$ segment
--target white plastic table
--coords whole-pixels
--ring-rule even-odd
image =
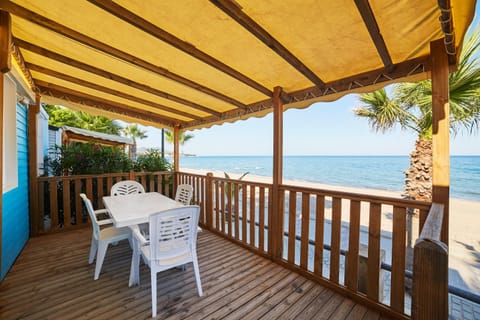
[[[107,196],[103,197],[103,202],[106,208],[109,212],[112,218],[114,224],[117,228],[129,226],[130,227],[144,223],[148,223],[150,215],[162,211],[183,206],[183,205],[170,198],[156,192],[148,192],[150,193],[145,193],[117,196]]]
[[[124,227],[134,228],[139,224],[148,223],[150,215],[161,211],[183,206],[184,205],[159,193],[153,192],[146,193],[118,196],[107,196],[103,197],[103,202],[106,208],[109,212],[112,218],[114,224],[117,228]],[[140,277],[134,274],[136,269],[132,258],[132,263],[129,281],[129,286],[136,285],[138,284],[136,280]],[[138,245],[136,242],[134,237],[132,237],[133,247],[133,251],[138,250]]]

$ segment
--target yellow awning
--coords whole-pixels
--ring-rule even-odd
[[[304,108],[318,101],[331,101],[348,93],[369,91],[393,82],[426,79],[429,69],[430,42],[455,33],[449,47],[451,64],[455,63],[461,44],[475,11],[475,0],[442,0],[440,9],[437,0],[410,1],[406,0],[284,0],[239,0],[233,1],[175,0],[114,0],[41,0],[0,0],[0,8],[11,13],[15,49],[14,56],[26,71],[33,90],[40,93],[44,102],[56,103],[126,121],[165,127],[179,126],[183,129],[201,128],[267,114],[272,110],[271,99],[274,87],[282,87],[285,108]]]

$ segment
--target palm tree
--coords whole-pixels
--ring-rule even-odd
[[[361,94],[359,98],[362,106],[353,110],[357,116],[367,118],[372,129],[383,133],[399,125],[402,129],[413,130],[418,136],[414,150],[410,155],[410,168],[406,170],[405,189],[404,196],[409,199],[426,200],[431,200],[432,194],[432,183],[431,179],[432,167],[432,87],[430,79],[414,83],[401,83],[392,88],[391,99],[384,88],[371,93]],[[456,134],[462,127],[471,133],[477,130],[480,124],[480,55],[479,51],[480,43],[480,28],[477,27],[467,38],[463,46],[459,61],[458,69],[449,75],[450,97],[450,118],[451,130]]]
[[[137,150],[136,139],[142,139],[147,138],[146,131],[141,130],[138,126],[137,124],[132,124],[127,126],[127,127],[123,129],[123,133],[127,136],[131,137],[133,141],[133,143],[129,150],[131,160],[135,160],[136,158],[136,154]]]
[[[188,141],[195,137],[194,136],[193,134],[187,134],[184,132],[180,132],[179,135],[179,142],[180,146],[182,146]],[[173,132],[169,130],[165,130],[165,137],[168,143],[174,144],[174,134]]]

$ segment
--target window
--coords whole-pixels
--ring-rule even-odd
[[[18,186],[17,138],[16,129],[17,122],[16,119],[16,83],[6,75],[3,75],[4,80],[3,119],[3,193],[15,188]]]

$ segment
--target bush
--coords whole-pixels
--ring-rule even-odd
[[[173,171],[173,167],[171,163],[169,163],[166,159],[162,158],[161,154],[158,150],[150,149],[144,154],[138,156],[136,161],[134,165],[134,170],[137,171],[153,172],[160,171]]]
[[[121,148],[104,146],[92,143],[73,143],[66,146],[55,146],[52,151],[50,156],[45,159],[45,170],[48,174],[56,176],[69,175],[96,174],[129,172],[132,168],[136,171],[154,172],[157,171],[172,171],[173,167],[168,161],[161,157],[161,152],[151,149],[146,154],[138,156],[136,162],[132,162]]]
[[[118,173],[130,171],[133,166],[132,162],[121,148],[104,146],[92,143],[73,143],[67,146],[55,146],[53,149],[53,157],[48,157],[45,162],[46,171],[50,174],[57,176],[64,175],[97,174],[106,173]]]

